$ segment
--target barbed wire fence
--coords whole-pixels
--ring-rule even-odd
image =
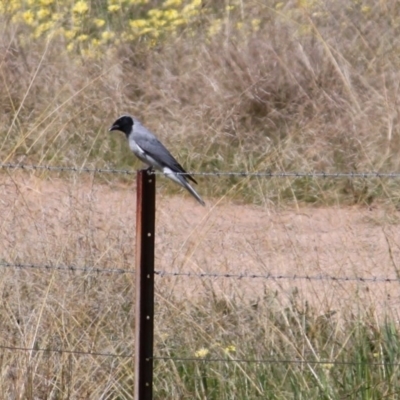
[[[357,172],[320,172],[316,171],[302,172],[281,172],[261,171],[257,172],[239,171],[216,171],[204,172],[192,171],[194,172],[177,173],[177,175],[187,175],[213,177],[249,177],[272,178],[347,178],[351,179],[360,178],[385,178],[396,179],[400,178],[400,173],[394,172],[379,172],[375,171]],[[136,175],[137,170],[127,169],[101,168],[66,166],[41,165],[13,163],[0,164],[0,169],[11,170],[24,170],[58,172],[87,173],[101,173],[121,175]],[[151,174],[162,175],[162,172],[150,172]]]
[[[342,282],[375,283],[400,283],[400,277],[386,276],[338,276],[326,274],[307,275],[287,274],[262,274],[247,272],[230,273],[208,272],[199,273],[156,269],[153,274],[161,279],[165,277],[180,277],[194,279],[234,279],[239,281],[247,279],[252,280],[256,279],[270,281],[319,281]],[[235,171],[217,171],[213,172],[186,172],[193,176],[218,177],[240,177],[275,178],[302,178],[337,179],[341,178],[354,179],[362,178],[367,179],[375,178],[382,179],[400,179],[400,173],[394,172],[341,172],[337,173],[325,172],[273,172],[265,171],[257,172]],[[340,361],[332,359],[327,360],[271,358],[263,359],[252,359],[228,357],[219,358],[152,356],[152,360],[167,361],[179,363],[230,363],[286,364],[333,365],[351,365],[356,366],[362,364],[355,361]],[[136,274],[135,270],[127,268],[107,268],[87,266],[52,264],[40,264],[20,262],[9,262],[2,260],[0,264],[0,268],[8,268],[19,270],[58,271],[64,273],[104,274],[109,275]],[[95,168],[68,166],[39,165],[16,163],[0,164],[0,170],[42,171],[55,172],[130,175],[137,175],[137,170],[130,170],[106,168]],[[16,346],[0,344],[0,349],[5,351],[26,352],[37,352],[65,354],[73,354],[77,356],[107,357],[116,358],[132,358],[135,354],[91,351],[84,351],[61,348],[43,348]],[[400,367],[400,362],[385,362],[363,361],[362,363],[374,366],[391,366]],[[161,174],[155,171],[156,175]]]
[[[207,272],[198,273],[192,272],[169,271],[161,270],[155,270],[153,273],[161,278],[170,276],[171,277],[206,278],[228,278],[240,280],[245,279],[283,280],[289,280],[294,281],[298,280],[311,281],[336,281],[368,283],[400,283],[400,278],[377,276],[366,277],[360,276],[344,276],[322,275],[288,275],[266,274],[238,273],[229,273]],[[68,273],[79,272],[98,274],[135,274],[135,271],[130,269],[113,268],[83,267],[72,265],[56,265],[34,264],[0,262],[0,268],[31,269],[45,270],[49,271],[54,270]]]

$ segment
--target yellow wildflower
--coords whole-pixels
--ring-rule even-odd
[[[103,40],[103,41],[107,41],[114,38],[115,35],[114,32],[107,31],[103,31],[105,32],[102,32],[101,37]]]
[[[153,19],[157,19],[162,18],[164,12],[158,9],[151,9],[150,11],[149,9],[148,16],[151,17]]]
[[[261,20],[259,19],[252,19],[251,24],[253,28],[254,31],[258,31],[261,23]]]
[[[166,25],[167,23],[168,22],[164,19],[156,19],[152,21],[152,25],[157,28],[160,28]]]
[[[118,4],[112,4],[114,5],[109,5],[108,7],[108,11],[111,12],[116,12],[120,10],[120,5]]]
[[[188,22],[184,19],[182,18],[178,18],[173,21],[173,25],[177,26],[180,25],[186,24]]]
[[[37,18],[38,16],[39,20],[43,20],[44,19],[50,15],[50,10],[46,8],[41,8],[37,13]]]
[[[179,16],[179,14],[177,10],[173,9],[169,9],[164,12],[164,17],[168,20],[174,20],[178,18]]]
[[[39,38],[42,34],[47,32],[53,28],[54,26],[54,22],[52,21],[47,21],[49,22],[42,23],[37,27],[33,35],[35,39],[36,38]]]
[[[150,33],[154,34],[152,35],[154,36],[159,34],[153,29],[155,28],[148,27],[143,29],[138,33],[139,37],[140,35],[144,35]]]
[[[63,17],[64,16],[60,13],[53,13],[52,12],[51,17],[53,21],[58,21],[62,19]]]
[[[121,38],[125,41],[131,41],[135,40],[137,36],[133,34],[125,32],[123,32],[121,36]]]
[[[227,346],[224,350],[225,353],[227,354],[236,352],[236,348],[235,345],[231,345]]]
[[[194,355],[195,355],[196,358],[204,358],[209,354],[209,350],[205,348],[200,348],[202,349],[197,350]]]
[[[105,25],[105,20],[97,18],[95,20],[94,18],[94,23],[96,26],[96,27],[100,28]]]
[[[47,6],[51,5],[54,1],[55,0],[40,0],[40,2],[39,2],[41,6]]]
[[[32,11],[31,10],[24,12],[22,15],[23,19],[27,25],[33,25],[35,21],[34,15]]]
[[[327,364],[323,364],[322,367],[326,372],[328,372],[333,368],[334,364],[330,363],[325,363]]]
[[[214,19],[208,28],[208,34],[209,36],[213,36],[218,33],[219,33],[222,27],[222,24],[221,19]]]
[[[75,37],[77,32],[75,30],[71,30],[69,31],[65,31],[64,35],[65,35],[66,38],[70,40],[74,38]]]
[[[82,34],[80,35],[75,39],[80,42],[84,42],[84,41],[88,40],[89,36],[86,34]]]
[[[88,12],[89,8],[87,3],[84,1],[78,1],[73,8],[72,11],[77,14],[83,14],[87,12]]]
[[[193,0],[193,1],[185,6],[182,11],[182,15],[183,15],[186,17],[192,17],[198,15],[200,11],[201,5],[201,0]]]
[[[130,24],[131,28],[136,29],[143,28],[147,26],[148,24],[147,20],[143,19],[139,19],[135,20],[130,20],[129,22],[129,26]]]

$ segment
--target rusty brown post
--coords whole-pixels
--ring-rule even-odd
[[[137,223],[136,228],[136,297],[135,332],[135,377],[134,400],[149,400],[153,399],[153,358],[154,314],[154,254],[155,232],[155,185],[156,175],[147,173],[147,170],[140,170],[137,174],[137,214],[136,219]]]

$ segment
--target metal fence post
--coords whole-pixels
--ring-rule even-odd
[[[136,219],[137,223],[136,228],[136,304],[135,327],[135,377],[134,400],[151,400],[153,397],[152,389],[153,379],[153,367],[154,305],[154,253],[155,231],[155,188],[156,174],[148,174],[147,170],[142,170],[137,172],[137,215]]]

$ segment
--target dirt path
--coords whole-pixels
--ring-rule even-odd
[[[276,294],[281,297],[283,303],[297,298],[303,306],[306,300],[320,311],[364,308],[365,312],[391,312],[397,320],[400,307],[399,284],[395,282],[368,282],[337,280],[297,279],[304,276],[318,277],[327,275],[340,278],[396,278],[396,269],[400,263],[399,217],[396,212],[378,208],[302,208],[298,210],[280,210],[248,205],[216,204],[209,200],[205,209],[185,195],[172,197],[158,196],[157,205],[156,269],[161,271],[200,273],[255,274],[297,277],[293,279],[273,279],[247,278],[237,279],[182,277],[160,277],[158,284],[171,288],[171,292],[194,298],[196,293],[209,293],[211,288],[225,296],[244,296],[252,301],[260,301]],[[129,187],[118,184],[101,184],[84,178],[54,179],[41,179],[22,173],[11,176],[1,175],[0,180],[1,191],[0,212],[2,217],[0,227],[1,259],[10,262],[41,264],[86,266],[90,265],[101,268],[131,268],[134,261],[135,201],[134,184]]]

